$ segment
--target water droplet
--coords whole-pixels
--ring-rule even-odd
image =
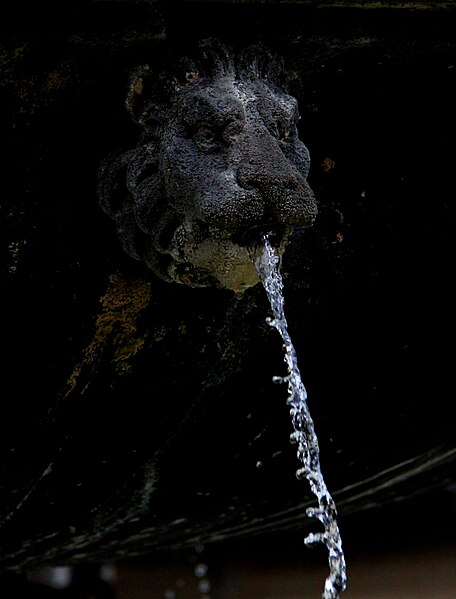
[[[311,507],[306,509],[306,513],[309,518],[311,518],[315,517],[316,508]]]
[[[307,457],[308,451],[307,444],[301,442],[298,447],[297,452],[297,457],[300,462],[305,463]]]
[[[299,431],[294,431],[294,432],[290,434],[290,443],[294,444],[299,442],[301,435]]]
[[[198,584],[198,588],[199,592],[204,593],[202,594],[210,592],[211,588],[211,585],[208,579],[202,579]]]
[[[326,537],[324,533],[311,533],[304,539],[304,543],[309,546],[316,545],[314,544],[321,543],[325,543],[326,541]]]
[[[195,566],[195,570],[194,571],[196,576],[200,578],[204,577],[207,574],[208,568],[207,564],[203,563],[200,563]]]
[[[305,467],[298,469],[296,472],[296,478],[299,480],[304,480],[307,476],[307,468],[303,468]]]

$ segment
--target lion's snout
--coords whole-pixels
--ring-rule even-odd
[[[317,211],[314,195],[307,181],[297,172],[288,167],[280,169],[275,165],[264,165],[259,168],[255,165],[247,164],[239,168],[237,180],[241,188],[256,192],[257,197],[257,203],[261,205],[260,213],[255,214],[250,222],[246,223],[249,228],[265,224],[269,225],[273,228],[277,226],[282,226],[287,228],[306,227],[310,226],[315,218]]]

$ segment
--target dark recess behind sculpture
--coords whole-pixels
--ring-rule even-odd
[[[213,539],[306,524],[303,506],[310,498],[304,485],[294,480],[296,461],[288,442],[289,426],[283,388],[271,385],[271,377],[283,370],[279,338],[264,322],[269,307],[259,285],[237,298],[230,291],[188,288],[159,281],[145,267],[125,256],[95,196],[98,162],[110,151],[134,146],[137,134],[122,105],[130,69],[172,48],[184,52],[204,37],[217,36],[234,45],[259,40],[280,52],[295,75],[294,88],[302,117],[300,133],[313,159],[309,180],[319,202],[319,216],[313,229],[296,234],[284,257],[286,309],[321,444],[323,470],[342,515],[454,482],[455,435],[451,411],[454,325],[454,193],[456,73],[455,14],[451,11],[318,9],[313,6],[183,2],[177,12],[147,2],[69,2],[54,15],[58,25],[49,27],[50,8],[42,5],[23,15],[11,8],[9,32],[1,31],[0,96],[3,189],[1,202],[2,376],[1,546],[3,567],[22,569],[44,564],[101,559],[184,546]]]

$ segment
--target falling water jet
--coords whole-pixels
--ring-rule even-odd
[[[293,430],[290,436],[290,442],[297,445],[297,456],[302,465],[296,472],[297,479],[307,479],[318,503],[318,507],[307,508],[307,515],[320,521],[324,528],[324,532],[310,533],[303,542],[309,546],[318,543],[324,543],[328,550],[329,574],[325,582],[322,599],[337,599],[346,586],[346,567],[340,534],[337,522],[337,511],[334,501],[327,488],[321,472],[318,441],[314,428],[314,424],[307,405],[307,393],[302,381],[298,366],[296,353],[288,331],[287,322],[284,311],[283,284],[280,272],[280,258],[272,246],[268,235],[262,235],[262,244],[254,248],[254,263],[266,292],[272,309],[273,317],[265,319],[269,325],[277,329],[284,343],[284,359],[289,373],[283,377],[273,376],[274,383],[286,383],[288,388],[287,404],[290,408],[290,414]]]

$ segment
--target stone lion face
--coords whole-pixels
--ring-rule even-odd
[[[296,99],[286,93],[273,77],[264,74],[256,61],[253,67],[244,54],[238,65],[224,48],[222,58],[212,56],[212,71],[208,74],[193,63],[191,71],[186,70],[184,83],[169,82],[148,94],[147,81],[151,76],[146,67],[133,77],[127,105],[143,131],[136,149],[106,160],[100,170],[100,202],[105,211],[116,221],[118,234],[127,252],[135,258],[144,260],[160,278],[197,286],[214,285],[239,292],[259,281],[250,256],[250,244],[264,232],[273,232],[277,244],[282,250],[293,228],[310,226],[316,215],[316,204],[307,180],[310,162],[308,150],[298,137],[297,124],[299,116]]]

